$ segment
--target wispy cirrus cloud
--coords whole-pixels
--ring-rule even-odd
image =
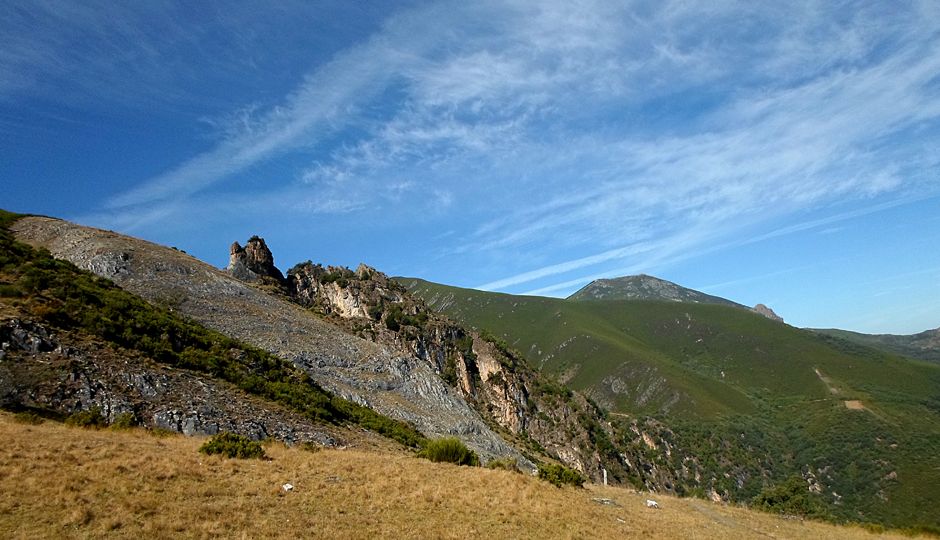
[[[288,162],[266,181],[257,203],[301,213],[342,215],[388,213],[419,216],[435,232],[457,220],[463,232],[433,246],[441,261],[453,257],[485,270],[476,281],[482,288],[548,293],[563,292],[596,277],[652,269],[719,246],[741,244],[737,234],[803,210],[824,208],[836,202],[897,200],[938,190],[936,149],[940,114],[940,36],[933,23],[940,15],[934,2],[922,2],[891,10],[873,2],[806,2],[777,5],[747,2],[539,2],[494,2],[423,5],[390,16],[371,37],[346,47],[308,73],[296,88],[273,106],[238,109],[212,148],[113,198],[97,217],[103,220],[140,216],[143,227],[198,198],[209,213],[230,199],[205,197],[240,175],[277,161]],[[785,234],[799,225],[764,234]]]

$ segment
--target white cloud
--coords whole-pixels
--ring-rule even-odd
[[[108,210],[114,217],[178,205],[244,171],[290,154],[296,167],[270,182],[262,202],[309,213],[350,213],[381,206],[423,211],[427,205],[459,209],[477,224],[462,242],[443,251],[448,255],[487,260],[513,259],[502,276],[481,285],[485,288],[531,287],[533,291],[559,291],[614,272],[644,270],[742,240],[729,238],[770,220],[841,201],[895,200],[940,189],[930,151],[938,143],[940,39],[934,27],[935,3],[925,2],[890,12],[877,3],[853,2],[835,7],[830,3],[672,2],[566,2],[438,4],[395,15],[369,40],[347,48],[311,73],[276,108],[241,109],[230,118],[216,147],[113,199]]]

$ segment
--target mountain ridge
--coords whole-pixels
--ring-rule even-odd
[[[931,362],[940,363],[940,327],[913,334],[906,335],[890,334],[868,334],[838,329],[809,329],[814,332],[861,345],[876,348],[891,353]]]
[[[752,308],[725,298],[701,292],[652,275],[638,274],[610,278],[596,279],[567,297],[566,300],[577,301],[647,300],[654,301],[667,301],[681,303],[710,304],[729,306],[752,311],[778,322],[785,321],[766,305],[759,303]]]
[[[727,299],[687,288],[667,280],[646,274],[638,274],[610,278],[606,278],[594,280],[566,298],[568,300],[584,301],[589,300],[659,300],[694,303],[710,303],[750,309],[745,306]]]
[[[940,446],[940,403],[933,397],[940,378],[936,368],[779,324],[742,308],[705,303],[646,300],[580,301],[486,293],[411,280],[393,280],[364,264],[354,270],[303,262],[284,273],[273,273],[273,256],[259,236],[234,249],[229,271],[213,268],[183,253],[118,234],[46,218],[22,218],[10,229],[20,238],[49,251],[139,294],[168,312],[178,313],[274,354],[338,395],[415,425],[427,436],[457,434],[486,459],[499,456],[556,460],[582,470],[597,481],[608,471],[613,481],[663,492],[737,502],[755,501],[772,486],[803,485],[831,519],[872,520],[887,524],[934,524],[929,509],[937,507],[936,476]],[[43,332],[25,324],[10,331],[23,345],[14,353],[41,363],[29,347],[45,348]],[[107,384],[107,377],[88,372],[88,378]],[[56,268],[48,253],[37,250],[47,265]],[[172,332],[163,340],[173,348]]]

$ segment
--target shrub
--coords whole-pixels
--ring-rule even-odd
[[[138,424],[134,413],[130,412],[125,412],[116,416],[110,425],[111,429],[120,430],[124,430],[132,428]]]
[[[153,427],[146,432],[155,437],[160,438],[164,438],[176,436],[180,433],[175,431],[159,427]]]
[[[321,451],[324,447],[314,442],[308,441],[300,444],[299,447],[302,450],[307,452],[314,453]]]
[[[95,406],[87,410],[79,411],[69,416],[65,421],[66,425],[85,428],[100,428],[108,426],[106,418],[102,415],[100,407]]]
[[[770,512],[792,515],[809,516],[819,516],[822,512],[822,506],[817,496],[810,492],[806,481],[798,475],[793,475],[780,484],[764,488],[752,501],[755,507]]]
[[[34,412],[30,411],[22,411],[24,412],[19,412],[14,415],[14,420],[18,423],[32,425],[37,425],[43,423],[43,418]]]
[[[244,436],[229,432],[223,432],[213,436],[199,448],[200,452],[210,455],[220,454],[229,458],[250,459],[254,458],[261,459],[265,457],[265,453],[261,444]]]
[[[517,459],[511,456],[504,456],[504,457],[493,459],[486,464],[486,467],[490,469],[500,469],[515,472],[521,472],[518,466]]]
[[[582,487],[585,481],[582,475],[578,471],[559,464],[538,464],[538,477],[560,487],[567,485],[578,487]]]
[[[476,454],[471,450],[466,447],[462,441],[455,437],[447,437],[428,441],[418,455],[434,462],[445,462],[454,463],[460,465],[475,466],[479,466],[479,460]]]

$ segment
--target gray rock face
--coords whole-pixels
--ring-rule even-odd
[[[521,456],[485,424],[480,417],[454,390],[447,386],[428,364],[415,357],[349,334],[300,307],[264,292],[181,252],[115,233],[81,226],[50,218],[28,217],[17,221],[11,229],[20,241],[48,249],[54,256],[67,260],[83,269],[95,271],[94,259],[104,254],[128,254],[123,270],[113,275],[99,274],[111,279],[121,287],[150,301],[170,308],[224,334],[269,351],[304,369],[323,387],[350,400],[367,405],[385,415],[412,423],[427,436],[455,435],[461,438],[485,460],[495,456]],[[246,268],[256,273],[246,262]]]
[[[759,314],[765,317],[782,323],[784,319],[775,313],[772,309],[765,305],[758,303],[753,309],[754,312]]]
[[[45,328],[29,321],[24,321],[13,319],[0,326],[0,351],[22,351],[34,354],[51,351],[55,349],[57,345]]]
[[[623,461],[607,452],[602,457],[599,438],[613,435],[601,414],[581,394],[553,395],[544,391],[552,384],[506,348],[431,311],[424,302],[406,291],[403,286],[375,269],[361,264],[355,273],[346,268],[324,267],[307,262],[296,266],[288,272],[289,294],[299,304],[311,307],[331,316],[333,321],[428,365],[491,425],[497,425],[513,435],[536,442],[547,454],[601,482],[605,468],[614,479],[626,477]],[[522,460],[519,465],[531,469],[531,463]]]
[[[279,282],[284,281],[284,276],[274,265],[273,255],[262,238],[253,235],[243,248],[237,241],[233,243],[230,249],[230,261],[227,269],[233,276],[244,281],[257,281],[267,277]]]
[[[233,386],[193,373],[159,366],[131,352],[117,350],[105,344],[77,340],[69,335],[57,336],[42,325],[28,320],[9,318],[0,321],[0,347],[4,353],[0,361],[0,404],[7,408],[29,408],[50,411],[65,415],[97,407],[110,422],[123,413],[131,413],[140,425],[195,435],[210,435],[223,431],[239,433],[258,440],[271,437],[290,443],[310,442],[334,447],[342,442],[328,430],[296,413],[246,394]]]

